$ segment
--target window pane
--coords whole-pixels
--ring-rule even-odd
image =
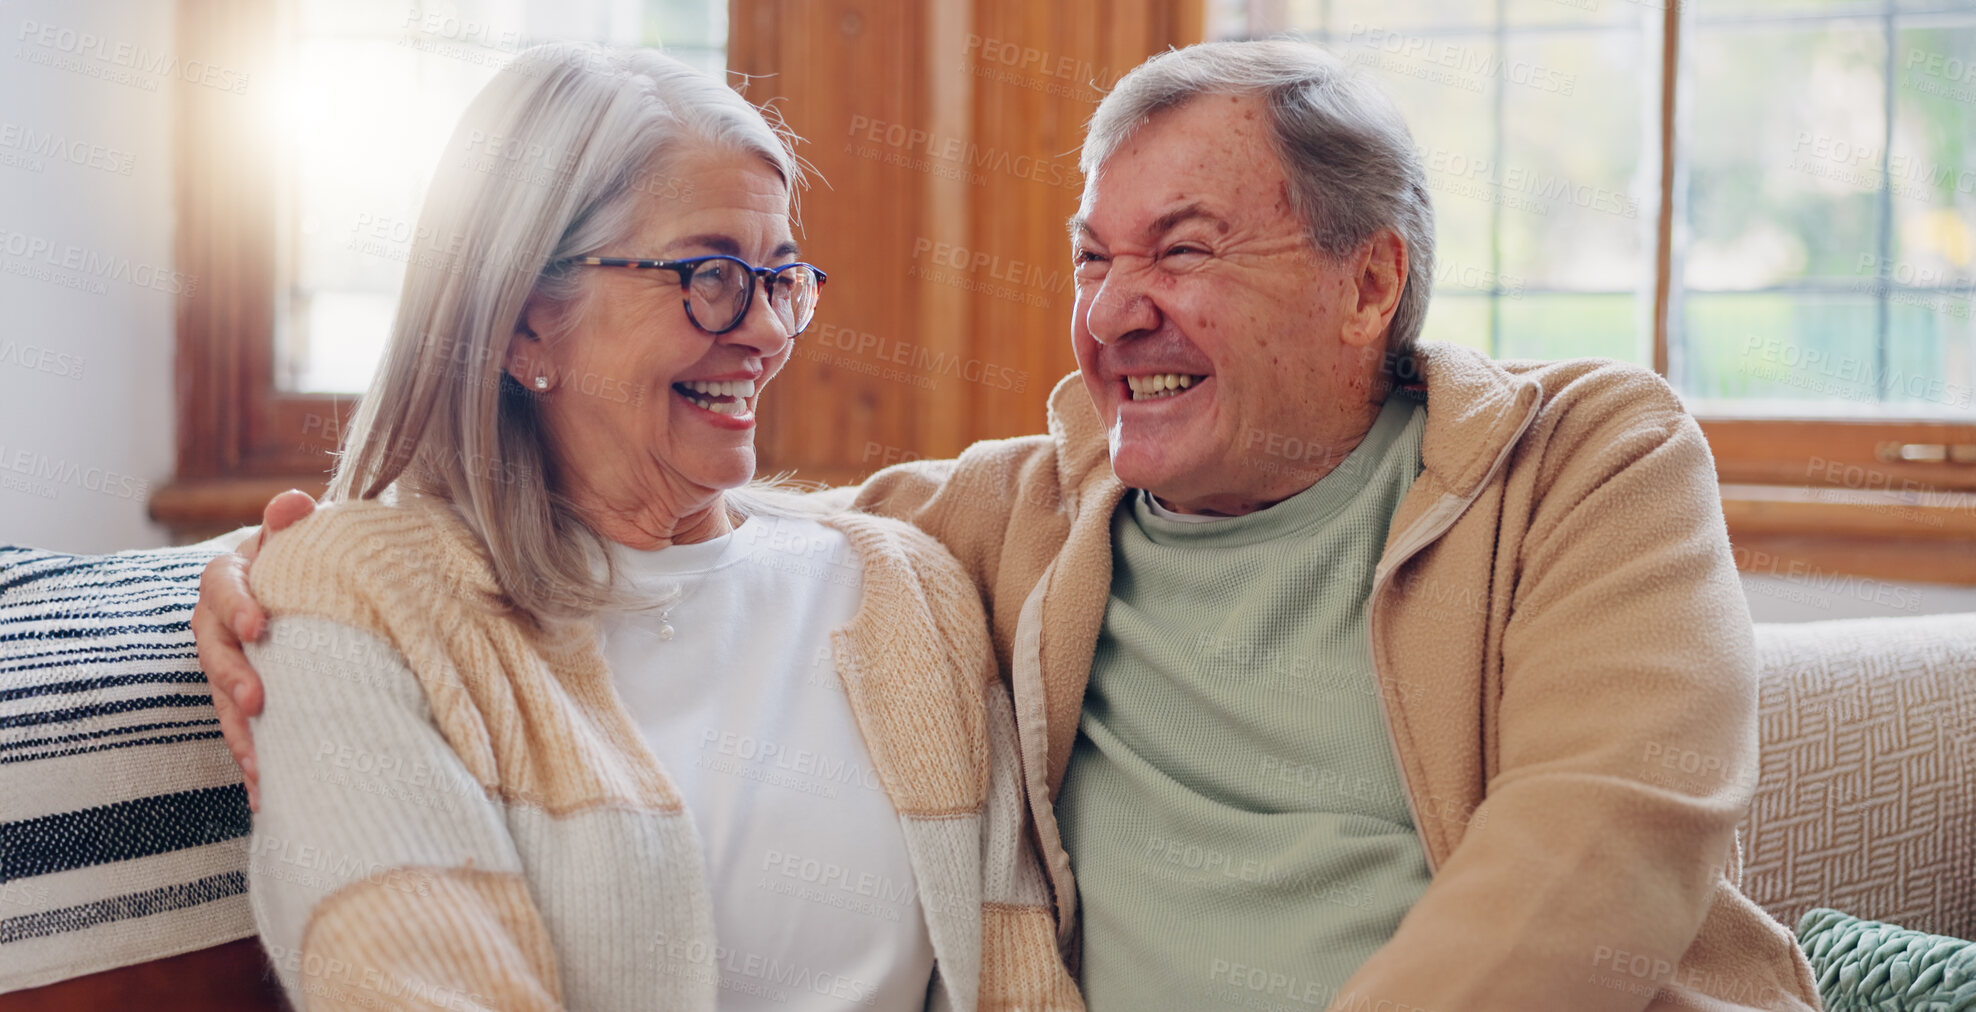
[[[683,61],[717,75],[724,68],[725,0],[486,0],[417,7],[371,0],[297,0],[287,79],[280,82],[287,110],[275,138],[289,167],[282,186],[281,303],[277,309],[276,380],[283,391],[358,392],[366,386],[385,341],[407,261],[444,251],[416,233],[419,204],[448,137],[473,95],[517,52],[537,42],[554,39],[662,46]]]
[[[1687,194],[1689,234],[1683,280],[1692,290],[1749,290],[1810,278],[1855,278],[1859,256],[1878,248],[1880,161],[1884,146],[1884,41],[1878,26],[1847,21],[1833,24],[1693,27],[1686,45],[1695,98],[1683,153],[1689,167]]]
[[[1492,5],[1476,3],[1472,0],[1330,0],[1329,21],[1325,23],[1323,10],[1292,11],[1290,16],[1303,18],[1272,30],[1315,31],[1322,28],[1341,38],[1349,38],[1356,34],[1362,39],[1366,32],[1375,29],[1406,32],[1443,31],[1491,27],[1496,22]]]
[[[1904,14],[1878,6],[1862,17],[1858,5],[1713,0],[1695,9],[1683,58],[1694,97],[1682,151],[1687,167],[1687,224],[1677,316],[1669,336],[1678,386],[1715,412],[1960,417],[1970,413],[1972,257],[1976,257],[1976,89],[1967,63],[1976,57],[1976,17],[1969,13]],[[1840,17],[1805,16],[1817,9],[1838,10]]]
[[[1938,290],[1967,304],[1976,267],[1976,16],[1964,16],[1949,23],[1900,31],[1896,52],[1896,126],[1889,164],[1893,176],[1894,254],[1882,274],[1897,287]],[[1880,265],[1861,259],[1860,272],[1871,276]]]
[[[376,363],[382,358],[396,306],[396,285],[388,292],[328,289],[296,292],[291,324],[295,329],[293,347],[314,350],[309,359],[308,391],[362,391],[368,387]]]
[[[1661,1],[1631,2],[1627,0],[1505,0],[1505,21],[1512,28],[1572,25],[1626,25],[1644,19],[1659,22]]]
[[[1895,181],[1893,254],[1887,264],[1861,262],[1861,274],[1877,277],[1889,287],[1891,371],[1887,397],[1927,413],[1972,411],[1971,391],[1976,388],[1976,256],[1976,15],[1915,19],[1899,33],[1895,53],[1896,128],[1889,167]]]
[[[1724,21],[1742,18],[1760,18],[1773,16],[1842,15],[1875,16],[1882,12],[1883,6],[1879,0],[1705,0],[1694,7],[1696,15],[1704,21]]]
[[[1554,31],[1509,38],[1508,57],[1514,65],[1535,68],[1526,86],[1507,87],[1504,94],[1504,182],[1538,200],[1524,208],[1506,205],[1500,228],[1503,270],[1527,278],[1534,287],[1627,292],[1646,289],[1641,279],[1650,276],[1658,195],[1657,166],[1642,159],[1649,129],[1659,130],[1644,99],[1646,40],[1640,31]]]
[[[1490,299],[1467,290],[1449,291],[1445,284],[1436,287],[1422,333],[1422,339],[1449,342],[1485,351],[1489,350],[1491,328],[1490,321]]]
[[[1890,296],[1890,357],[1884,385],[1886,398],[1900,406],[1904,414],[1935,415],[1967,414],[1976,408],[1976,320],[1972,320],[1972,302],[1967,287],[1958,294],[1897,290]]]
[[[1646,307],[1632,294],[1584,295],[1540,293],[1500,300],[1501,331],[1496,352],[1500,357],[1546,359],[1604,357],[1639,363],[1651,363],[1651,349],[1642,339],[1645,329],[1639,317]]]
[[[1878,398],[1878,379],[1883,369],[1877,357],[1875,334],[1877,306],[1869,295],[1819,295],[1796,293],[1689,294],[1683,319],[1693,383],[1686,392],[1714,411],[1734,411],[1733,401],[1760,402],[1773,409],[1791,404],[1816,404],[1820,413],[1868,413]]]

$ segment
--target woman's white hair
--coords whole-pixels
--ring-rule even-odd
[[[1387,350],[1397,369],[1406,361],[1424,323],[1433,279],[1434,219],[1424,171],[1409,130],[1396,107],[1371,81],[1349,71],[1335,56],[1313,44],[1287,39],[1203,43],[1158,55],[1123,76],[1098,106],[1089,126],[1079,165],[1087,178],[1155,114],[1206,94],[1256,94],[1268,101],[1277,150],[1290,182],[1292,200],[1318,249],[1338,258],[1355,252],[1380,229],[1391,229],[1405,242],[1409,274],[1388,331]]]
[[[433,245],[410,262],[385,355],[359,407],[329,487],[329,500],[410,494],[444,499],[485,546],[510,610],[538,627],[585,616],[619,598],[602,541],[550,484],[552,470],[534,396],[504,372],[508,348],[531,297],[542,299],[565,332],[582,316],[589,273],[559,266],[570,258],[596,254],[636,233],[641,202],[655,195],[691,202],[692,186],[669,171],[681,155],[709,149],[760,156],[795,192],[803,181],[788,131],[723,84],[656,50],[555,42],[519,52],[473,100],[447,146],[420,213],[417,234]]]

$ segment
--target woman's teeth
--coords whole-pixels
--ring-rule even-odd
[[[754,396],[756,388],[755,380],[737,380],[735,381],[690,381],[677,384],[681,388],[698,393],[716,396],[732,396],[746,399]]]
[[[731,415],[740,414],[747,410],[746,401],[754,396],[757,384],[752,380],[730,381],[690,381],[675,384],[675,389],[701,409],[717,413]]]
[[[1206,377],[1170,373],[1145,376],[1126,376],[1132,400],[1137,401],[1172,396]]]

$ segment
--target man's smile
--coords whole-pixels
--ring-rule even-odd
[[[1131,375],[1122,377],[1127,387],[1128,399],[1134,402],[1176,397],[1207,379],[1205,375],[1178,373],[1161,373],[1145,375]]]

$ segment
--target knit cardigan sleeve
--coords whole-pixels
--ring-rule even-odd
[[[433,725],[423,688],[393,649],[363,632],[312,615],[273,618],[267,639],[249,652],[267,687],[267,706],[255,722],[263,802],[253,827],[250,896],[258,927],[293,1002],[306,1009],[421,1007],[559,1008],[554,957],[545,928],[522,880],[520,860],[500,813]]]
[[[266,637],[246,649],[266,687],[266,706],[254,723],[262,794],[250,849],[250,899],[260,933],[290,999],[300,1009],[456,1008],[561,1009],[554,949],[522,876],[521,860],[499,807],[436,725],[429,691],[393,643],[356,624],[295,608],[275,609]],[[256,568],[257,595],[287,601],[310,596],[336,604],[317,611],[360,615],[379,602],[365,602],[335,560],[313,567],[308,539],[276,537]],[[378,560],[378,575],[404,581],[407,574],[389,560]]]
[[[1415,1006],[1436,1009],[1597,1012],[1806,1008],[1796,997],[1769,986],[1764,939],[1746,938],[1748,974],[1696,980],[1679,969],[1709,917],[1749,903],[1733,889],[1734,838],[1757,779],[1756,666],[1751,625],[1728,545],[1709,451],[1698,427],[1655,381],[1560,412],[1534,427],[1522,453],[1539,454],[1523,472],[1536,486],[1519,497],[1535,504],[1520,551],[1510,616],[1501,639],[1501,698],[1485,701],[1499,730],[1484,801],[1467,820],[1466,833],[1392,939],[1349,980],[1332,1009]]]

